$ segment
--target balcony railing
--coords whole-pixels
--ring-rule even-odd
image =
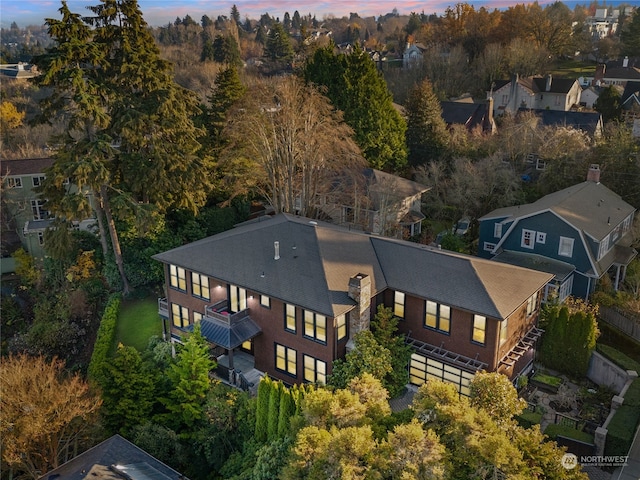
[[[245,318],[249,315],[249,308],[238,312],[230,312],[228,306],[227,300],[223,300],[205,307],[205,318],[208,318],[220,321],[230,325]]]
[[[167,318],[169,318],[169,315],[168,302],[166,298],[159,298],[158,301],[158,312],[160,316]]]

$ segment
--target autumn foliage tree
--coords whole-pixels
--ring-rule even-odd
[[[3,463],[13,469],[14,476],[22,475],[35,479],[68,460],[81,442],[91,424],[90,419],[100,406],[101,400],[90,390],[89,386],[78,374],[66,375],[63,362],[57,359],[52,360],[21,354],[4,358],[0,364],[0,431]]]

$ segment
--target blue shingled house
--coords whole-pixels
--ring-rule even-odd
[[[526,267],[553,274],[555,279],[545,288],[545,298],[556,294],[561,301],[569,295],[587,298],[604,275],[610,275],[614,288],[617,290],[625,275],[627,267],[637,253],[631,246],[631,228],[634,220],[635,208],[624,201],[615,193],[599,182],[600,171],[598,165],[591,165],[586,181],[543,197],[534,203],[497,209],[480,218],[478,256],[514,265]]]

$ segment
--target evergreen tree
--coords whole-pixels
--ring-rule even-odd
[[[224,63],[232,65],[242,65],[239,47],[235,39],[230,35],[217,35],[213,42],[213,60],[219,63]]]
[[[232,7],[230,14],[231,18],[235,21],[236,25],[240,25],[241,21],[241,19],[239,11],[235,3]]]
[[[286,31],[289,31],[291,27],[292,23],[290,15],[288,12],[285,12],[283,20],[283,25]]]
[[[271,26],[266,38],[265,49],[264,53],[267,58],[273,61],[285,61],[290,60],[293,56],[293,48],[289,36],[286,32],[281,23],[275,21]]]
[[[300,29],[301,25],[301,18],[299,12],[296,10],[293,15],[291,22],[291,24],[292,28],[296,30]]]
[[[407,99],[405,106],[407,121],[406,141],[409,154],[409,164],[415,167],[433,161],[438,161],[445,152],[448,138],[447,126],[442,117],[442,112],[440,104],[433,90],[429,80],[425,79],[411,90]]]
[[[283,386],[281,382],[276,382],[272,387],[269,398],[267,430],[267,438],[270,442],[275,440],[278,436],[278,427],[279,421],[281,393]]]
[[[246,88],[241,82],[237,69],[232,63],[227,68],[218,74],[216,81],[211,94],[208,98],[209,102],[209,106],[206,111],[207,115],[206,126],[209,135],[207,140],[210,146],[215,149],[223,146],[222,137],[222,133],[227,121],[227,115],[231,107],[244,95]]]
[[[203,29],[205,29],[209,27],[212,27],[214,24],[213,20],[211,20],[211,18],[206,15],[203,15],[201,18],[201,25]]]
[[[151,376],[143,366],[142,358],[134,347],[120,345],[114,358],[104,365],[101,380],[103,407],[103,415],[105,426],[110,433],[118,433],[127,436],[132,428],[143,423],[148,420],[152,411],[154,402],[154,384]]]
[[[603,122],[618,121],[621,119],[622,113],[621,97],[619,92],[611,84],[602,91],[594,104],[594,109],[602,115]]]
[[[267,35],[265,29],[262,25],[258,25],[256,33],[255,41],[260,44],[265,45],[267,40]]]
[[[167,374],[172,383],[173,387],[165,404],[173,416],[172,421],[181,426],[189,428],[205,419],[205,408],[206,396],[211,384],[209,373],[215,366],[215,362],[210,359],[209,352],[209,345],[200,332],[200,326],[197,325],[177,354],[176,363],[171,365]]]
[[[623,54],[630,56],[638,56],[640,51],[640,8],[636,8],[631,18],[632,19],[627,19],[620,33],[620,38],[623,45]]]
[[[354,130],[356,143],[360,146],[371,167],[390,171],[399,171],[406,165],[405,122],[394,107],[391,95],[383,78],[368,54],[358,46],[352,54],[334,54],[334,45],[316,50],[304,71],[305,79],[309,82],[326,87],[326,95],[336,107],[344,112],[344,120]]]
[[[268,434],[269,410],[270,397],[274,384],[273,382],[267,375],[260,380],[258,388],[256,411],[255,434],[255,438],[257,442],[262,443],[266,442]]]

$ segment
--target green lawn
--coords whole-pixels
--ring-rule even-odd
[[[162,336],[162,325],[161,320],[158,314],[158,308],[157,299],[149,296],[148,298],[135,300],[127,300],[122,302],[118,319],[116,333],[116,345],[120,343],[134,347],[141,352],[147,347],[149,338],[154,335]]]
[[[587,75],[593,76],[595,72],[595,63],[591,62],[582,62],[576,59],[566,59],[564,60],[556,60],[551,67],[551,74],[560,78],[575,78]]]

